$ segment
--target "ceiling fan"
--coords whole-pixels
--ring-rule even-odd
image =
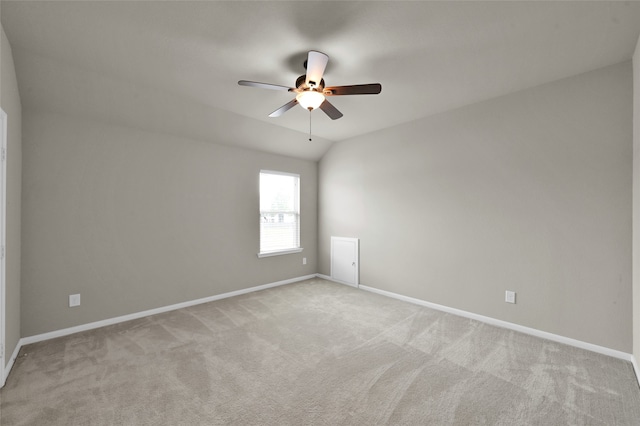
[[[326,54],[313,50],[308,52],[308,57],[305,62],[306,74],[297,78],[295,88],[284,86],[244,80],[237,81],[239,85],[275,90],[293,92],[297,94],[295,98],[270,114],[269,117],[279,117],[297,104],[310,111],[319,108],[334,120],[341,118],[343,114],[328,101],[325,97],[351,95],[379,94],[382,88],[380,83],[342,86],[325,87],[325,83],[322,77],[329,58]]]

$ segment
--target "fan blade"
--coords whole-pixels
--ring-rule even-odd
[[[317,87],[320,83],[329,58],[326,54],[320,52],[314,51],[309,51],[308,55],[307,64],[306,81],[306,85],[310,87]]]
[[[280,116],[293,107],[298,103],[297,99],[294,98],[294,99],[281,107],[270,114],[269,113],[269,117],[273,117],[272,118]]]
[[[276,85],[273,84],[256,82],[252,81],[241,80],[237,83],[242,86],[256,87],[261,88],[273,90],[290,91],[294,90],[294,89],[286,86]]]
[[[329,101],[325,100],[320,106],[319,108],[324,112],[333,120],[340,119],[343,115],[340,111],[333,106]]]
[[[379,94],[382,88],[380,83],[373,84],[352,85],[348,86],[338,86],[325,88],[323,92],[325,96],[353,95],[374,94]]]

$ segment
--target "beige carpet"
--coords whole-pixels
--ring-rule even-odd
[[[26,346],[0,394],[0,424],[4,425],[328,425],[640,425],[640,392],[630,363],[320,280],[310,280]]]

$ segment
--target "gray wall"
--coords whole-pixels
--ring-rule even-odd
[[[8,118],[6,205],[7,209],[6,226],[7,233],[6,240],[6,314],[5,359],[7,363],[20,338],[20,308],[21,304],[20,291],[21,255],[21,197],[22,151],[21,135],[22,127],[22,111],[11,47],[2,28],[0,55],[0,103]]]
[[[24,109],[24,162],[22,316],[22,335],[27,336],[314,273],[317,269],[317,162],[308,161],[104,124],[80,118]],[[259,239],[258,173],[261,168],[301,174],[302,253],[258,259]],[[68,308],[68,294],[81,293],[81,307]],[[302,257],[307,257],[308,265],[302,266]]]
[[[632,351],[631,257],[632,171],[632,66],[627,62],[334,144],[321,161],[319,169],[319,273],[330,274],[330,235],[361,238],[360,279],[362,284],[627,352]],[[504,303],[504,290],[517,291],[517,305]]]

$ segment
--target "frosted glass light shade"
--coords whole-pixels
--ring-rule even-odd
[[[296,97],[296,99],[301,106],[305,109],[309,110],[310,109],[312,110],[317,108],[324,102],[325,98],[323,94],[319,92],[315,91],[306,91],[299,93]]]

